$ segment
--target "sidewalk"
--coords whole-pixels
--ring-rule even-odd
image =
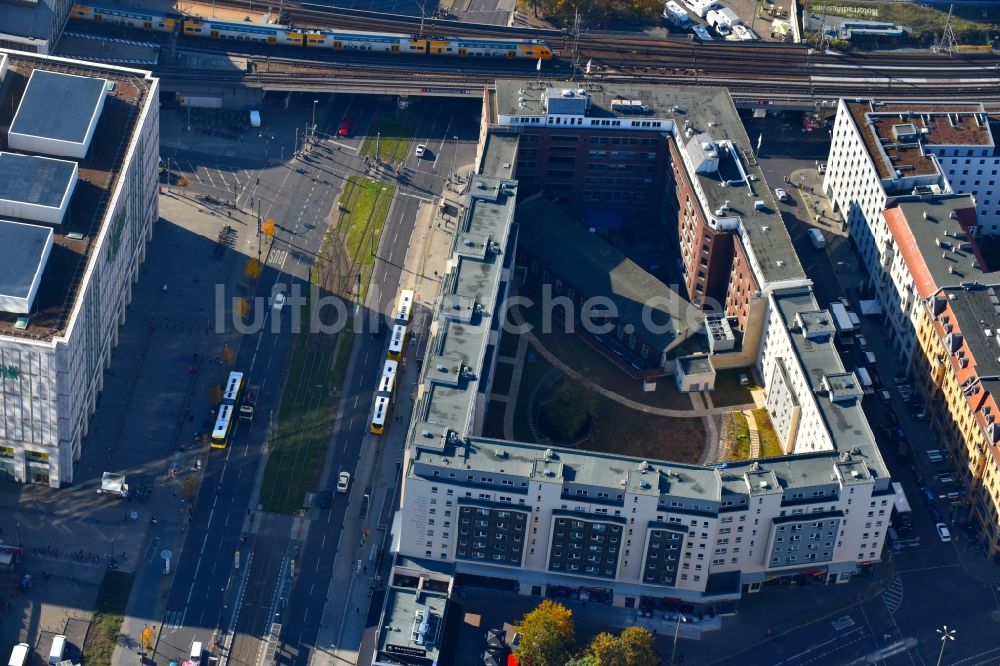
[[[381,531],[379,521],[386,508],[383,499],[396,503],[396,493],[388,496],[376,490],[398,487],[400,470],[397,464],[405,445],[406,429],[402,424],[393,428],[376,444],[363,447],[349,499],[350,503],[343,528],[343,537],[336,559],[315,648],[311,653],[311,666],[339,666],[359,663],[359,653],[367,623],[368,607],[375,589],[384,586],[386,581],[376,581],[377,550],[381,548],[383,557],[388,556],[389,524]],[[446,269],[455,221],[451,216],[442,217],[436,205],[420,203],[403,268],[400,288],[414,288],[416,301],[432,311],[439,295],[441,277]],[[402,388],[415,386],[419,373],[415,359],[416,345],[410,345],[402,364],[401,377],[393,412],[407,423],[412,409],[412,392]],[[374,490],[364,519],[355,508],[367,486]],[[445,196],[453,211],[457,209],[458,194],[446,191]],[[351,376],[358,356],[355,349],[346,376]],[[332,467],[328,464],[324,474],[330,474]],[[343,589],[344,581],[349,581],[347,589]]]
[[[834,212],[832,203],[822,190],[823,176],[814,168],[795,170],[789,177],[789,184],[796,187],[807,211],[806,222],[829,233],[847,237],[847,229],[840,215]]]
[[[204,285],[225,284],[228,293],[235,293],[235,282],[240,279],[243,256],[229,250],[222,261],[206,260],[222,225],[239,221],[225,217],[181,195],[165,192],[160,198],[161,217],[149,247],[149,255],[141,273],[144,293],[137,293],[123,331],[123,347],[149,329],[163,332],[170,342],[157,347],[149,368],[143,367],[137,380],[151,373],[142,384],[150,385],[158,374],[155,365],[185,357],[189,376],[184,393],[165,393],[161,397],[174,416],[167,428],[159,427],[155,446],[162,456],[153,463],[154,486],[149,504],[130,506],[140,509],[142,536],[134,540],[133,555],[122,569],[135,567],[135,578],[121,633],[126,639],[116,646],[111,663],[121,666],[134,664],[143,627],[154,627],[153,647],[158,640],[172,578],[164,573],[163,550],[172,551],[171,572],[176,570],[185,540],[188,521],[207,464],[208,448],[193,444],[195,432],[201,431],[208,409],[205,399],[213,385],[219,384],[226,370],[210,361],[226,345],[237,354],[241,336],[231,330],[224,334],[214,333],[214,290]],[[185,477],[194,478],[194,495],[185,498]],[[129,415],[116,413],[115,418],[124,421]],[[198,361],[192,362],[193,350],[198,351]],[[155,527],[149,521],[154,514],[158,518]]]

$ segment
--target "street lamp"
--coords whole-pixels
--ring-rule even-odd
[[[319,99],[313,101],[312,112],[312,128],[311,132],[314,139],[315,138],[316,126],[316,109]]]
[[[669,664],[673,666],[675,662],[676,651],[680,624],[688,622],[682,613],[678,613],[673,640],[671,656]]]
[[[942,662],[945,646],[949,640],[955,640],[956,629],[949,630],[945,624],[943,628],[935,630],[940,635],[941,644],[941,648],[937,662],[937,666],[940,666]]]

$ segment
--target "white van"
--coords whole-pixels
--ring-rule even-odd
[[[816,249],[823,249],[826,245],[826,240],[821,230],[814,228],[810,228],[807,233],[813,245]]]
[[[29,645],[25,643],[20,643],[13,648],[8,664],[8,666],[25,666],[26,664],[31,650]]]
[[[49,655],[48,658],[48,664],[51,666],[56,666],[59,662],[63,660],[67,640],[65,635],[57,635],[53,637]]]
[[[202,657],[203,651],[202,643],[199,641],[195,641],[192,643],[191,650],[189,661],[195,666],[199,666]]]
[[[867,364],[870,366],[876,366],[876,357],[874,353],[870,351],[866,351],[863,355]]]

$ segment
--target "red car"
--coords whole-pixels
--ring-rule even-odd
[[[350,133],[352,128],[352,121],[349,119],[343,119],[340,124],[338,131],[338,135],[343,137],[347,137]]]

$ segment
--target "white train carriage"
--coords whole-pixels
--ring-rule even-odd
[[[191,20],[185,20],[183,26],[185,36],[208,37],[214,39],[225,39],[260,42],[271,44],[299,46],[303,45],[303,33],[299,30],[283,26],[275,25],[271,26],[249,23],[231,23],[215,21]]]
[[[324,48],[336,50],[351,50],[388,53],[419,52],[420,46],[409,35],[388,33],[380,34],[341,30],[322,30],[305,32],[305,43],[307,47],[316,48]]]
[[[177,18],[153,14],[146,12],[131,10],[106,8],[75,4],[72,8],[70,16],[75,19],[84,20],[113,25],[122,25],[148,31],[167,32],[172,32],[176,29]]]

